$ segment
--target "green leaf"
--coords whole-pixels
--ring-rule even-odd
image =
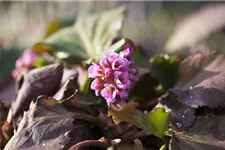
[[[164,89],[167,89],[173,86],[176,82],[178,78],[178,68],[179,64],[176,59],[176,57],[173,57],[166,54],[161,54],[163,55],[156,56],[150,59],[150,73],[158,82],[162,84]]]
[[[45,62],[45,60],[41,57],[37,57],[35,60],[35,64],[34,64],[36,68],[38,68],[42,67],[46,65]]]
[[[136,109],[132,103],[130,103],[126,104],[118,109],[117,107],[119,106],[110,106],[109,108],[108,115],[116,117],[116,120],[113,120],[117,123],[121,122],[122,121],[131,123],[135,125],[140,128],[150,132],[157,136],[161,138],[163,138],[167,131],[168,131],[168,127],[171,116],[170,112],[165,112],[164,108],[155,108],[152,112],[145,114]]]
[[[105,53],[108,52],[118,52],[122,50],[122,48],[124,45],[130,43],[128,44],[132,45],[132,47],[136,48],[134,44],[131,40],[127,38],[124,38],[120,40],[115,43],[107,49],[104,50],[104,52],[103,50],[101,54],[96,56],[92,56],[92,57],[84,61],[82,61],[82,63],[85,67],[86,64],[91,64],[91,62],[95,62],[99,61],[102,57],[106,57]]]
[[[129,39],[128,38],[124,38],[120,40],[108,48],[107,51],[108,52],[120,51],[124,45],[128,43],[133,47],[135,48],[135,46],[133,42]]]
[[[110,10],[98,13],[80,14],[77,18],[77,20],[74,26],[65,28],[53,34],[44,41],[45,44],[52,46],[55,50],[69,53],[70,54],[81,58],[84,60],[91,58],[98,58],[102,55],[103,51],[107,49],[111,44],[114,38],[116,38],[122,26],[123,21],[124,17],[125,8],[126,7],[123,6]]]

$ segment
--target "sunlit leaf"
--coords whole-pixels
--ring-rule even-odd
[[[36,68],[39,68],[45,66],[45,60],[41,57],[37,57],[35,60],[35,64],[34,64]]]
[[[53,21],[49,23],[46,29],[46,31],[44,35],[44,37],[48,37],[49,36],[55,32],[62,28],[63,25],[59,22],[55,21]]]
[[[34,44],[31,48],[32,51],[36,53],[50,52],[54,51],[52,47],[40,42],[41,43]]]
[[[117,52],[121,51],[123,46],[128,43],[134,47],[135,50],[136,48],[134,44],[131,40],[127,38],[124,38],[120,40],[115,43],[108,48],[101,52],[101,54],[92,56],[92,57],[84,61],[82,61],[82,63],[85,67],[87,63],[88,64],[91,64],[91,62],[98,62],[102,57],[106,57],[105,53],[106,54],[108,52]]]
[[[133,124],[140,128],[150,132],[156,135],[156,136],[163,137],[165,134],[167,132],[170,119],[170,112],[164,112],[166,111],[162,108],[155,108],[152,112],[145,114],[136,109],[132,103],[127,103],[129,104],[126,104],[120,108],[119,109],[114,106],[109,107],[109,111],[108,114],[109,116],[113,116],[117,118],[117,123],[119,123],[121,121],[128,122]]]
[[[94,13],[82,14],[78,16],[76,21],[73,27],[63,28],[65,29],[60,30],[54,34],[53,34],[43,41],[47,45],[52,47],[58,51],[66,52],[77,57],[79,57],[84,60],[86,59],[93,58],[101,56],[103,51],[107,49],[112,43],[113,39],[117,37],[118,33],[122,27],[124,16],[125,8],[126,7],[123,6],[110,10],[98,13]]]

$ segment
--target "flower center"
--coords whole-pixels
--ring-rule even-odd
[[[101,75],[104,76],[104,74],[102,70],[98,70],[97,72]]]
[[[107,89],[108,92],[112,93],[113,92],[113,88],[109,87]]]
[[[119,62],[115,62],[115,68],[118,68],[120,66]]]
[[[120,77],[119,79],[121,82],[122,84],[124,82],[124,78]]]

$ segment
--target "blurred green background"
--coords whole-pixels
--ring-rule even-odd
[[[90,1],[81,2],[71,1],[51,1],[47,2],[41,1],[24,1],[19,2],[1,1],[0,6],[0,78],[6,75],[9,75],[14,67],[14,63],[24,49],[28,47],[58,29],[68,25],[72,25],[77,15],[81,12],[96,12],[116,7],[125,4],[127,7],[126,19],[125,19],[123,28],[120,35],[122,37],[127,37],[133,40],[135,44],[143,48],[146,57],[149,58],[154,55],[162,52],[175,53],[184,56],[189,55],[193,49],[201,50],[206,48],[213,49],[221,52],[225,51],[225,2],[202,2],[193,1],[188,2],[140,1],[100,1],[96,2]]]

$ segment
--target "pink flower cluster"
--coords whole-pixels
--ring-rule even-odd
[[[100,64],[92,63],[92,64],[88,69],[88,74],[89,78],[93,78],[96,79],[92,82],[91,87],[91,89],[96,91],[95,92],[96,96],[100,96],[100,95],[105,98],[108,104],[117,102],[118,103],[122,104],[128,97],[128,91],[131,87],[133,83],[137,81],[138,79],[136,75],[137,74],[137,70],[132,66],[134,62],[131,58],[132,52],[133,54],[134,49],[130,44],[126,44],[122,49],[121,52],[117,53],[115,52],[106,54],[106,58],[102,58],[99,63]]]
[[[29,50],[25,50],[23,54],[16,62],[16,68],[28,67],[32,67],[33,66],[37,55],[36,54],[36,53]]]

